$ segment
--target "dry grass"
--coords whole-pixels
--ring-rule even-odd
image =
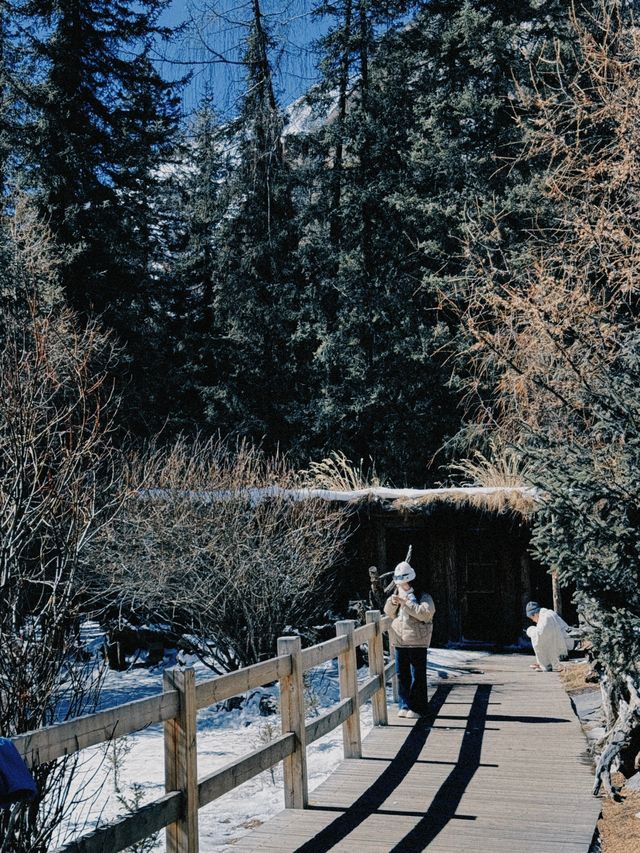
[[[598,823],[602,846],[602,853],[637,853],[640,849],[640,798],[640,792],[628,791],[623,786],[622,791],[623,802],[617,803],[606,797],[602,798],[602,815]],[[623,785],[624,777],[620,774],[614,774],[613,781],[616,786]]]
[[[527,474],[527,467],[523,462],[520,454],[513,448],[498,445],[492,441],[489,446],[490,453],[486,455],[477,450],[470,457],[452,465],[451,470],[462,474],[474,485],[485,487],[525,487],[528,481]]]
[[[363,489],[379,487],[383,484],[377,476],[373,462],[368,469],[365,464],[362,458],[357,465],[351,462],[342,451],[332,451],[329,456],[317,462],[311,462],[308,469],[300,472],[301,486],[316,489],[325,489],[337,491],[357,491]]]
[[[418,498],[400,499],[393,502],[393,508],[400,510],[406,510],[419,509],[435,503],[443,503],[455,506],[466,506],[488,512],[495,513],[513,512],[526,518],[533,514],[539,505],[533,490],[521,487],[510,487],[492,486],[496,491],[480,493],[472,491],[468,488],[462,487],[441,488]]]
[[[586,689],[593,689],[594,685],[585,681],[586,675],[592,670],[588,663],[582,662],[570,663],[564,665],[559,675],[565,689],[569,694],[580,692]]]

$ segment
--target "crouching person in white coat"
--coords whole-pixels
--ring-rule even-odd
[[[574,640],[569,634],[569,625],[553,610],[541,607],[537,602],[532,601],[526,604],[526,615],[535,623],[525,631],[531,640],[537,663],[531,665],[531,668],[543,671],[550,671],[559,667],[560,659],[565,657],[574,646]]]

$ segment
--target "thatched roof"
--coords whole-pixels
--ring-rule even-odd
[[[539,494],[534,488],[507,486],[486,487],[472,486],[461,486],[424,489],[374,487],[352,490],[305,489],[299,491],[299,499],[318,497],[328,500],[346,502],[356,504],[377,504],[383,509],[418,512],[439,503],[455,506],[468,506],[495,513],[512,512],[525,516],[530,515],[539,504]]]
[[[372,487],[350,490],[320,489],[314,488],[286,489],[275,485],[271,486],[243,489],[241,495],[256,503],[269,498],[285,496],[294,501],[318,499],[348,504],[377,506],[381,509],[409,512],[419,512],[438,503],[461,507],[467,506],[495,513],[512,512],[526,517],[534,512],[540,501],[539,493],[534,488],[509,486],[482,487],[474,486],[446,487],[426,489]],[[233,499],[239,493],[222,490],[190,492],[185,496],[193,500],[208,503]],[[161,489],[141,490],[140,496],[156,500],[176,498],[175,492]]]

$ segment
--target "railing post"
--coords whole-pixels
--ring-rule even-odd
[[[372,695],[372,713],[374,725],[388,725],[388,719],[384,667],[383,638],[381,628],[381,613],[377,610],[366,611],[366,624],[375,624],[375,635],[368,645],[369,673],[370,677],[379,676],[381,680],[381,688]]]
[[[283,760],[285,808],[306,808],[308,801],[308,793],[306,748],[305,710],[301,642],[300,637],[280,637],[277,642],[277,656],[291,655],[292,675],[280,679],[280,709],[283,733],[292,732],[296,737],[295,751]]]
[[[180,790],[183,796],[183,804],[180,819],[166,828],[166,853],[198,853],[199,847],[198,812],[199,805],[198,794],[197,760],[195,675],[193,669],[180,670],[172,669],[164,673],[164,691],[177,690],[180,696],[178,717],[164,723],[165,763],[165,792]]]
[[[353,634],[355,626],[353,620],[344,620],[336,623],[337,636],[347,635],[348,641],[348,647],[346,651],[338,656],[340,692],[341,699],[352,698],[352,712],[342,725],[343,733],[344,758],[361,758],[362,754],[357,674],[356,651]]]

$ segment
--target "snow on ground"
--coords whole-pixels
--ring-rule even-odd
[[[135,803],[139,806],[164,794],[163,736],[162,725],[157,725],[109,744],[85,750],[76,779],[77,789],[87,802],[73,814],[74,835],[86,833],[93,827],[126,813]],[[199,778],[263,745],[280,733],[280,719],[277,713],[262,717],[259,706],[269,702],[277,705],[277,686],[251,691],[241,708],[226,710],[218,705],[198,712],[198,772]],[[282,765],[267,770],[199,811],[201,853],[219,853],[235,840],[283,808]],[[135,667],[125,672],[110,671],[106,678],[100,706],[106,708],[161,692],[163,669],[175,664],[175,659],[166,658],[162,665],[151,668]],[[309,718],[322,714],[339,700],[338,671],[335,659],[309,672],[305,677]],[[342,759],[342,733],[340,726],[307,748],[309,790],[319,785]],[[485,653],[448,649],[430,649],[428,657],[428,677],[456,678],[470,662],[482,657]],[[362,734],[366,736],[372,725],[371,704],[361,707]],[[211,677],[211,672],[197,661],[190,661],[198,681]],[[165,851],[164,832],[148,850]],[[364,668],[359,675],[363,680],[369,676]],[[114,781],[118,782],[120,795],[114,789]]]

